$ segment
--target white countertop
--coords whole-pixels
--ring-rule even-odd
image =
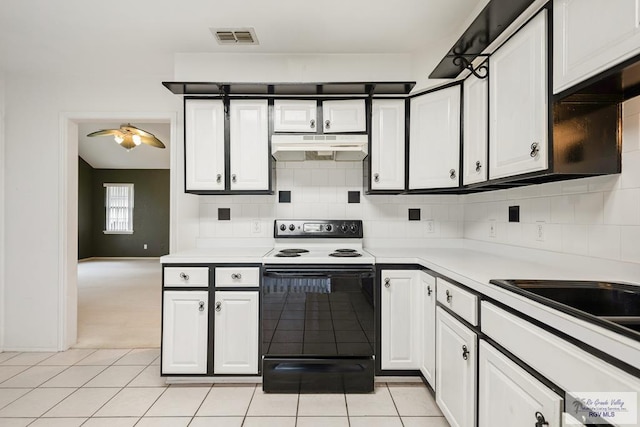
[[[160,257],[160,262],[164,264],[180,264],[203,263],[262,263],[262,258],[274,248],[272,247],[230,247],[226,248],[205,248],[182,251]]]

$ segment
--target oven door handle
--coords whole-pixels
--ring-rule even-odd
[[[324,278],[336,275],[342,276],[347,275],[369,276],[373,277],[373,270],[365,269],[347,269],[333,268],[329,270],[317,269],[301,269],[297,270],[281,269],[266,269],[262,272],[264,277],[286,278],[306,278],[313,277]]]

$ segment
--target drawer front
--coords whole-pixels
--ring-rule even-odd
[[[472,325],[477,327],[478,323],[478,313],[477,296],[441,278],[437,278],[436,294],[438,302],[445,306]]]
[[[209,283],[209,267],[164,267],[164,287],[208,287]]]
[[[215,269],[215,287],[258,287],[259,283],[260,271],[259,267],[219,267]]]

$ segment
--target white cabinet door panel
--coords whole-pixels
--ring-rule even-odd
[[[269,186],[268,120],[268,109],[267,100],[230,100],[230,162],[231,190],[268,190]]]
[[[437,391],[436,384],[435,368],[436,350],[436,281],[434,277],[424,271],[420,271],[419,276],[420,297],[421,324],[422,354],[420,370],[427,381],[433,389]]]
[[[409,189],[421,189],[455,187],[459,186],[460,138],[460,86],[455,86],[412,98],[411,103],[409,158]]]
[[[334,101],[323,101],[323,133],[362,132],[366,131],[366,112],[364,100],[338,100]]]
[[[464,82],[463,139],[464,151],[463,166],[463,184],[466,185],[487,181],[488,139],[488,79],[479,79],[471,74]]]
[[[405,182],[405,100],[372,100],[372,122],[371,178],[371,190],[404,190]]]
[[[208,328],[208,291],[165,291],[163,305],[162,369],[163,374],[206,374],[207,368]]]
[[[214,357],[214,374],[258,374],[259,342],[258,312],[258,291],[216,291],[215,296],[215,320]]]
[[[185,103],[185,132],[186,190],[225,190],[224,119],[224,108],[222,100],[188,99]]]
[[[547,71],[546,48],[546,10],[543,10],[494,53],[490,58],[489,86],[490,90],[490,135],[489,142],[490,164],[490,178],[495,179],[548,169],[547,136]],[[537,152],[531,147],[536,144]]]
[[[274,132],[316,132],[317,126],[317,101],[313,100],[274,100]]]

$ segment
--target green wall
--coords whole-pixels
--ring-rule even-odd
[[[168,254],[169,250],[169,169],[93,169],[91,175],[91,252],[93,257],[156,257]],[[134,183],[134,201],[133,234],[104,234],[105,214],[104,200],[105,196],[104,183]],[[80,188],[85,185],[79,176]],[[79,206],[85,203],[79,199]],[[147,249],[142,248],[147,243]],[[79,226],[82,221],[79,217]],[[83,214],[84,210],[78,213]]]
[[[88,258],[93,256],[93,202],[92,198],[93,180],[93,173],[94,169],[83,159],[79,157],[78,194],[78,259]]]

